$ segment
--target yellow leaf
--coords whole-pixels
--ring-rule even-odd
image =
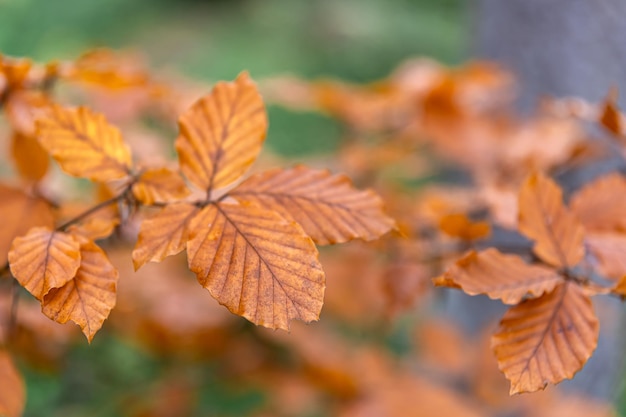
[[[3,223],[0,229],[0,265],[6,264],[8,251],[14,238],[24,234],[33,227],[39,226],[51,228],[54,226],[54,218],[50,206],[45,200],[27,195],[23,191],[0,184],[0,213]]]
[[[132,191],[136,199],[146,205],[150,205],[156,202],[169,202],[187,196],[190,192],[181,176],[176,172],[166,168],[160,168],[158,169],[152,169],[144,171],[140,176],[137,182],[133,184]]]
[[[519,196],[519,231],[536,242],[532,250],[544,261],[556,267],[573,267],[584,257],[584,229],[576,217],[564,206],[562,198],[562,191],[556,183],[542,174],[533,174],[527,178],[522,187]]]
[[[26,394],[24,382],[19,372],[15,366],[8,352],[4,350],[0,350],[0,415],[4,417],[18,417],[22,416],[26,400]]]
[[[90,343],[95,334],[101,327],[104,321],[108,317],[116,302],[116,292],[118,273],[105,254],[95,243],[87,241],[80,246],[81,263],[75,277],[62,287],[53,289],[45,296],[42,302],[42,311],[46,316],[59,323],[65,323],[70,320],[79,325]]]
[[[267,128],[267,119],[264,105],[255,85],[250,79],[245,71],[233,82],[218,82],[210,94],[200,99],[179,118],[180,133],[176,141],[176,148],[178,153],[181,170],[190,181],[199,188],[208,192],[228,185],[240,178],[255,160],[265,139]]]
[[[354,188],[350,180],[345,175],[332,175],[327,171],[309,169],[302,165],[291,169],[276,169],[252,176],[228,193],[241,202],[251,202],[264,208],[278,212],[287,219],[297,221],[316,244],[328,244],[345,242],[352,239],[359,238],[372,241],[396,226],[394,220],[384,214],[380,197],[370,190],[360,191]]]
[[[292,318],[307,321],[317,320],[322,306],[325,283],[324,274],[318,259],[318,253],[312,241],[296,223],[287,221],[276,213],[257,207],[218,203],[208,205],[192,220],[190,236],[187,246],[189,267],[195,273],[201,285],[209,290],[212,296],[234,313],[242,316],[256,324],[271,328],[289,329],[289,322]]]
[[[81,244],[72,236],[61,232],[53,231],[44,227],[38,227],[30,230],[25,236],[19,237],[14,240],[8,255],[11,271],[19,283],[24,287],[34,296],[41,301],[51,289],[62,287],[75,276],[81,261],[79,248]]]
[[[49,158],[47,153],[40,145],[36,138],[22,135],[14,131],[11,142],[11,153],[16,166],[17,172],[25,179],[33,181],[37,181],[43,178],[47,172],[49,164]]]
[[[37,120],[37,134],[41,144],[59,163],[64,171],[74,176],[88,178],[95,181],[105,182],[126,177],[129,173],[131,162],[131,156],[129,148],[124,142],[118,129],[107,122],[103,115],[94,113],[84,106],[74,109],[66,109],[59,106],[53,106],[48,116]]]
[[[441,276],[434,280],[435,286],[444,286],[460,288],[467,294],[472,295],[484,294],[493,299],[499,299],[506,304],[517,304],[526,297],[538,297],[545,293],[553,290],[560,283],[565,281],[554,269],[537,265],[528,265],[520,258],[514,255],[505,255],[492,248],[479,252],[471,251],[453,265]]]
[[[511,383],[510,394],[532,392],[543,389],[549,383],[555,384],[565,379],[569,379],[582,368],[595,349],[598,341],[599,325],[593,309],[591,300],[578,285],[567,283],[557,286],[554,291],[536,299],[528,300],[509,309],[501,321],[499,329],[492,338],[492,344],[500,369]]]
[[[174,255],[184,250],[189,236],[189,223],[194,216],[198,213],[199,208],[193,205],[180,203],[168,205],[152,216],[144,220],[141,224],[138,240],[132,255],[135,270],[137,270],[147,262],[161,262],[166,256]]]

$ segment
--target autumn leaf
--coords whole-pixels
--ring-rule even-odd
[[[42,299],[42,312],[51,319],[62,324],[70,320],[79,325],[90,343],[115,305],[118,273],[107,257],[103,250],[94,243],[84,240],[80,247],[80,253],[81,259],[80,266],[75,276],[62,287],[53,289]]]
[[[158,168],[156,169],[150,169],[142,172],[137,181],[132,187],[133,194],[137,200],[146,205],[150,205],[156,202],[162,203],[174,201],[187,196],[190,192],[181,176],[176,172],[166,168]]]
[[[250,202],[281,214],[286,219],[296,221],[318,245],[339,243],[358,238],[373,240],[395,227],[395,221],[384,214],[380,197],[370,190],[364,191],[356,190],[349,179],[343,175],[333,175],[324,170],[314,170],[300,165],[290,169],[273,169],[250,177],[228,194],[241,202]]]
[[[112,90],[120,90],[139,87],[145,87],[149,84],[150,80],[149,74],[142,64],[138,57],[130,53],[121,53],[105,48],[100,48],[88,51],[80,56],[74,63],[68,75],[70,79],[93,85],[100,86]]]
[[[624,135],[624,121],[617,105],[617,89],[612,89],[604,101],[601,106],[599,120],[600,124],[606,128],[611,133],[617,137],[623,139]]]
[[[589,235],[586,240],[586,244],[589,253],[592,257],[592,262],[597,270],[607,278],[615,280],[619,280],[622,276],[626,275],[626,234],[620,233],[603,232],[599,233],[594,233]]]
[[[147,262],[161,262],[166,256],[174,255],[185,249],[189,235],[189,223],[198,212],[199,208],[190,204],[179,203],[168,205],[155,214],[147,218],[142,222],[137,243],[132,253],[132,257],[135,270],[137,270]]]
[[[2,215],[3,225],[0,229],[0,264],[5,265],[8,259],[7,255],[9,251],[11,244],[15,237],[25,234],[30,228],[39,226],[51,228],[54,226],[54,218],[49,204],[43,199],[29,196],[19,189],[0,184],[0,212]]]
[[[581,221],[587,230],[600,231],[626,231],[626,217],[624,214],[626,211],[626,179],[620,173],[614,173],[601,177],[587,184],[575,193],[570,203],[571,209]]]
[[[81,259],[79,250],[80,246],[78,241],[71,235],[41,227],[37,227],[30,230],[25,236],[19,237],[14,240],[8,255],[11,271],[20,284],[39,300],[43,300],[44,296],[52,289],[62,287],[76,275]]]
[[[209,290],[212,296],[234,313],[242,316],[256,324],[271,328],[288,330],[291,318],[306,321],[317,320],[323,303],[324,284],[324,274],[318,259],[318,253],[312,241],[297,223],[287,221],[276,213],[258,207],[220,203],[214,203],[205,207],[191,222],[189,239],[187,246],[189,267],[196,275],[201,285]]]
[[[506,255],[493,248],[479,252],[471,251],[460,259],[441,276],[433,280],[435,285],[459,288],[469,295],[485,294],[493,299],[499,299],[506,304],[517,304],[527,297],[535,298],[553,290],[559,283],[563,282],[562,276],[554,269],[538,265],[529,265],[516,255]]]
[[[18,417],[22,416],[26,401],[26,394],[24,381],[14,364],[8,352],[4,350],[0,350],[0,416],[7,417]]]
[[[208,193],[215,189],[227,186],[241,177],[255,160],[265,139],[267,127],[267,120],[264,105],[255,85],[245,71],[233,82],[218,82],[210,94],[200,99],[186,112],[179,119],[180,134],[176,141],[176,149],[178,153],[181,170],[193,184]]]
[[[499,329],[492,338],[492,344],[500,369],[511,382],[510,394],[539,391],[549,383],[557,383],[565,379],[572,378],[575,373],[580,370],[592,354],[598,342],[599,324],[593,310],[591,300],[583,291],[580,286],[569,283],[563,283],[547,294],[541,297],[525,301],[509,309],[501,321]]]
[[[26,136],[22,135],[15,131],[11,139],[11,153],[18,173],[25,179],[33,181],[37,181],[43,178],[48,171],[49,161],[48,154],[34,137]]]
[[[440,220],[439,226],[442,231],[449,236],[458,238],[469,241],[486,237],[491,233],[489,224],[486,222],[477,222],[470,220],[464,213],[456,213],[443,216]]]
[[[519,196],[519,221],[518,228],[520,232],[535,241],[533,251],[543,260],[549,264],[558,267],[573,267],[584,257],[584,228],[573,214],[563,205],[562,192],[556,183],[542,174],[533,174],[527,178],[522,187]]]
[[[95,113],[85,107],[79,107],[75,109],[68,109],[58,106],[53,106],[48,116],[41,118],[37,120],[37,135],[41,144],[59,163],[62,169],[73,176],[89,178],[94,181],[104,182],[124,178],[129,175],[131,163],[131,156],[129,148],[124,142],[118,129],[107,122],[103,115]]]

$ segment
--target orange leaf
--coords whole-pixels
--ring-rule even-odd
[[[79,325],[90,343],[115,305],[116,301],[116,292],[118,273],[107,257],[103,250],[94,243],[88,241],[80,246],[81,263],[75,277],[62,287],[53,289],[46,295],[42,302],[42,312],[51,319],[62,324],[70,320]]]
[[[490,225],[486,222],[477,222],[471,221],[464,213],[459,213],[455,214],[449,214],[444,216],[440,219],[439,226],[442,231],[447,235],[469,241],[482,238],[488,236],[490,233]]]
[[[12,242],[15,237],[25,234],[30,228],[38,226],[42,226],[50,228],[54,227],[54,218],[49,205],[45,200],[38,198],[29,196],[20,190],[0,184],[0,215],[4,223],[0,229],[0,265],[4,265],[7,261],[7,256]]]
[[[137,183],[133,184],[132,191],[135,197],[145,205],[150,205],[156,202],[167,202],[187,196],[190,192],[179,173],[166,168],[161,168],[157,169],[150,169],[143,172],[140,176]]]
[[[73,225],[68,228],[67,231],[76,237],[82,242],[82,239],[93,240],[103,239],[111,235],[119,223],[119,219],[115,217],[100,216],[96,217],[92,217],[85,221],[77,225]]]
[[[201,285],[208,289],[212,296],[234,313],[242,316],[256,324],[271,328],[289,329],[289,322],[292,318],[307,321],[317,320],[322,306],[325,284],[324,274],[318,259],[318,253],[312,241],[296,223],[287,221],[276,213],[257,207],[217,203],[206,206],[191,222],[190,239],[187,244],[189,267],[195,273]]]
[[[61,287],[71,280],[76,274],[81,261],[79,248],[80,244],[73,236],[61,232],[53,231],[44,227],[38,227],[30,230],[25,236],[19,237],[14,240],[8,255],[11,271],[20,284],[24,287],[34,296],[41,301],[51,289]]]
[[[356,238],[371,240],[377,238],[395,226],[395,221],[383,213],[381,199],[372,190],[360,191],[355,189],[349,179],[343,175],[332,175],[327,171],[315,170],[300,166],[290,169],[276,169],[252,176],[228,194],[240,201],[252,202],[264,208],[278,212],[287,219],[296,221],[317,244],[341,243]]]
[[[626,211],[626,180],[620,173],[613,173],[608,175],[601,177],[589,183],[577,192],[572,198],[570,206],[573,211],[588,230],[617,230],[626,231],[626,217],[624,214]]]
[[[138,240],[132,255],[135,270],[137,270],[146,263],[150,261],[155,262],[161,262],[166,256],[174,255],[184,250],[189,236],[189,223],[194,216],[198,213],[199,209],[195,206],[188,204],[169,204],[154,215],[144,220],[141,224]]]
[[[8,352],[4,350],[0,350],[0,415],[4,417],[20,417],[23,412],[26,400],[26,395],[24,382],[19,372],[15,366]]]
[[[619,279],[626,274],[626,235],[622,234],[606,232],[607,233],[595,233],[587,235],[586,244],[589,252],[594,258],[596,269],[606,277],[615,280]]]
[[[59,106],[53,106],[48,116],[37,120],[37,133],[41,144],[59,163],[64,171],[74,176],[88,178],[95,181],[105,182],[126,177],[129,173],[131,162],[131,156],[129,148],[124,142],[118,129],[107,122],[103,115],[95,113],[85,107],[80,107],[76,109],[66,109]]]
[[[80,56],[74,63],[69,75],[71,79],[94,85],[100,86],[112,90],[118,90],[148,86],[150,80],[149,75],[143,65],[139,57],[131,53],[123,53],[117,52],[104,48],[99,48],[87,52]]]
[[[564,283],[551,292],[539,298],[528,300],[509,309],[501,321],[499,329],[492,338],[492,344],[500,369],[511,382],[510,394],[542,390],[549,383],[555,384],[565,379],[572,378],[575,373],[580,370],[592,354],[597,344],[599,329],[598,321],[594,313],[591,300],[576,284]]]
[[[218,82],[210,94],[200,99],[179,118],[180,134],[176,140],[176,144],[181,170],[190,181],[199,188],[208,192],[228,185],[240,178],[255,160],[265,139],[267,127],[267,119],[264,105],[255,85],[250,79],[246,72],[240,74],[234,82]]]
[[[556,271],[550,268],[537,265],[529,265],[516,255],[505,255],[492,248],[479,252],[471,251],[453,265],[441,276],[433,280],[436,286],[460,287],[464,292],[470,295],[484,294],[493,299],[499,299],[506,304],[516,304],[528,297],[534,298],[553,290],[563,279]]]
[[[22,135],[15,131],[11,140],[11,153],[16,166],[17,172],[24,178],[28,180],[37,181],[44,177],[47,172],[49,164],[49,158],[47,153],[34,137],[26,136]]]
[[[584,228],[573,214],[563,205],[562,192],[558,185],[550,179],[542,174],[533,174],[527,178],[522,187],[519,196],[519,231],[535,241],[533,250],[542,260],[556,267],[570,267],[575,265],[584,257]]]
[[[600,112],[600,118],[598,122],[614,135],[621,138],[624,133],[624,123],[621,114],[617,105],[617,90],[612,88],[602,105]]]

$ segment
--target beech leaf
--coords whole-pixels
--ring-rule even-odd
[[[23,135],[15,131],[11,140],[11,152],[17,171],[23,178],[33,181],[37,181],[43,178],[47,172],[49,165],[49,156],[39,143],[34,137]]]
[[[599,325],[595,315],[590,297],[586,295],[581,287],[575,284],[565,283],[555,288],[555,290],[538,298],[525,301],[509,309],[501,321],[499,328],[492,338],[492,344],[500,369],[511,383],[510,394],[532,392],[543,389],[549,383],[555,384],[563,380],[572,378],[575,373],[580,370],[595,350],[598,341]]]
[[[38,226],[52,228],[54,227],[54,218],[49,204],[43,199],[29,196],[20,190],[0,184],[0,213],[2,213],[3,224],[0,228],[0,264],[3,265],[8,261],[7,255],[9,251],[11,244],[15,237],[22,235],[29,231],[33,227]]]
[[[442,276],[434,279],[435,286],[457,287],[470,295],[484,294],[493,299],[499,299],[506,304],[517,304],[527,297],[535,298],[553,290],[563,279],[554,269],[538,265],[529,265],[516,255],[506,255],[493,248],[479,252],[471,251],[452,265]]]
[[[158,169],[150,169],[143,172],[132,188],[133,195],[141,202],[146,205],[150,205],[156,202],[164,203],[185,197],[190,193],[182,177],[176,172],[166,168],[160,168]]]
[[[116,302],[116,292],[118,273],[107,257],[103,250],[94,243],[87,241],[80,246],[81,262],[75,277],[62,287],[53,289],[45,296],[42,302],[42,312],[51,319],[59,323],[63,324],[70,320],[79,325],[90,343],[95,334],[101,327],[104,321],[108,317]]]
[[[135,270],[137,270],[146,263],[150,261],[155,262],[159,262],[168,256],[174,255],[184,250],[189,236],[189,223],[194,216],[198,213],[199,209],[195,205],[181,203],[168,205],[153,215],[145,219],[141,224],[138,240],[132,255]]]
[[[71,175],[90,179],[94,181],[104,182],[127,177],[131,164],[131,156],[129,148],[124,142],[118,129],[108,123],[103,115],[95,113],[85,107],[79,107],[75,109],[66,109],[60,106],[53,106],[47,116],[37,120],[37,134],[41,144],[59,163],[62,169]]]
[[[258,207],[219,203],[207,205],[192,221],[190,238],[187,244],[189,267],[197,276],[199,282],[222,304],[235,314],[241,315],[256,324],[271,328],[288,330],[291,318],[306,321],[317,320],[322,306],[325,283],[324,273],[318,259],[318,253],[312,241],[297,223],[288,221],[276,213]]]
[[[176,140],[176,144],[181,170],[190,181],[199,188],[208,192],[228,185],[240,178],[255,160],[265,139],[267,128],[267,119],[264,105],[255,85],[250,79],[245,71],[233,82],[218,82],[210,94],[200,99],[179,118],[180,134]]]
[[[622,276],[626,275],[626,235],[619,233],[604,232],[600,233],[589,233],[586,239],[586,245],[590,254],[592,255],[596,269],[606,277],[615,280],[619,280]]]
[[[520,232],[535,241],[533,250],[543,261],[556,267],[571,267],[577,264],[584,256],[584,228],[575,216],[564,206],[562,198],[562,191],[556,183],[542,174],[533,174],[527,178],[522,187],[519,196],[519,221],[518,228]]]
[[[572,210],[584,225],[587,230],[601,231],[626,231],[626,216],[623,215],[626,211],[626,179],[620,174],[614,173],[599,178],[589,183],[579,190],[572,198],[570,205]]]
[[[41,227],[31,229],[25,236],[15,238],[8,256],[11,271],[19,283],[40,301],[52,289],[62,287],[76,275],[81,261],[79,242],[71,235]]]
[[[287,219],[297,221],[316,244],[327,244],[340,243],[357,238],[372,241],[396,226],[394,220],[384,214],[380,197],[370,190],[361,191],[354,188],[349,178],[343,175],[334,175],[324,170],[313,170],[301,165],[290,169],[273,169],[250,177],[228,194],[241,202],[251,202],[264,208],[278,212]]]
[[[14,364],[8,352],[4,350],[0,350],[0,416],[7,417],[18,417],[22,416],[26,400],[26,393],[24,381]]]

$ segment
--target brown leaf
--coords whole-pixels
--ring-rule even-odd
[[[12,241],[16,237],[24,234],[33,227],[39,226],[51,228],[54,227],[54,218],[49,204],[43,199],[29,196],[20,190],[0,184],[0,215],[4,223],[0,229],[0,265],[4,265],[7,261],[7,257]]]
[[[255,160],[265,139],[267,127],[267,119],[263,102],[254,83],[250,79],[246,72],[240,74],[234,82],[218,82],[210,94],[200,99],[186,112],[179,119],[180,134],[176,140],[176,144],[181,170],[190,181],[199,188],[208,192],[228,185],[240,178]]]
[[[156,169],[150,169],[143,172],[132,188],[133,196],[145,205],[150,205],[156,202],[168,202],[185,197],[190,193],[182,177],[178,173],[167,168],[160,168]]]
[[[53,289],[46,295],[42,302],[42,312],[51,319],[62,324],[70,320],[79,325],[90,343],[115,305],[118,273],[102,249],[92,242],[87,242],[80,246],[81,263],[75,277],[62,287]]]
[[[120,221],[119,218],[115,217],[106,216],[106,211],[103,216],[92,217],[85,221],[79,224],[70,226],[67,230],[67,232],[75,236],[81,237],[82,239],[93,240],[103,239],[111,235]]]
[[[71,235],[41,227],[37,227],[30,230],[25,236],[19,237],[14,240],[8,255],[11,271],[19,283],[41,302],[51,289],[62,287],[76,275],[81,260],[78,241]]]
[[[621,114],[617,105],[617,89],[612,89],[602,104],[599,121],[601,125],[614,135],[623,139],[624,131],[624,123]]]
[[[189,236],[189,224],[192,218],[198,213],[199,209],[191,204],[169,204],[152,216],[144,220],[141,225],[137,243],[132,253],[133,263],[136,271],[147,262],[161,262],[166,256],[174,255],[184,250]]]
[[[475,295],[484,294],[493,299],[499,299],[506,304],[516,304],[528,297],[535,298],[553,290],[563,279],[555,270],[543,266],[526,264],[522,259],[514,255],[505,255],[493,248],[479,252],[471,251],[453,265],[441,276],[434,279],[434,285],[460,288],[469,295]]]
[[[442,231],[449,236],[458,238],[469,241],[477,239],[483,238],[489,235],[491,231],[488,223],[480,221],[476,222],[471,220],[464,213],[456,213],[443,216],[440,220],[439,226]]]
[[[118,129],[107,122],[103,115],[95,113],[85,107],[79,107],[75,109],[66,109],[59,106],[53,106],[48,116],[37,120],[37,134],[42,145],[59,163],[64,171],[74,176],[88,178],[95,181],[105,182],[126,177],[129,173],[131,162],[131,156],[129,148],[124,142]]]
[[[568,283],[564,283],[551,292],[539,298],[525,301],[509,309],[501,321],[499,329],[492,338],[492,345],[501,370],[511,382],[510,394],[538,391],[545,388],[548,383],[555,384],[571,377],[580,370],[592,354],[597,344],[599,328],[599,324],[594,312],[591,300],[578,285]]]
[[[604,232],[606,233],[591,233],[587,236],[586,243],[589,253],[593,256],[595,264],[595,268],[606,277],[612,279],[617,280],[626,274],[626,235],[617,233]]]
[[[584,229],[578,220],[564,205],[562,199],[562,191],[556,183],[542,174],[533,174],[526,179],[520,191],[519,198],[519,231],[535,241],[533,250],[542,260],[556,267],[570,267],[575,265],[584,257]]]
[[[368,240],[376,239],[396,226],[394,220],[383,214],[381,198],[371,190],[363,191],[356,190],[349,179],[343,175],[332,175],[327,171],[310,169],[302,165],[291,169],[276,169],[252,176],[234,189],[229,195],[241,201],[251,202],[264,208],[278,212],[287,219],[297,221],[316,244],[328,244],[345,242],[357,238]]]
[[[43,178],[48,171],[49,163],[49,158],[47,153],[34,137],[26,136],[22,135],[15,131],[11,140],[11,152],[17,171],[21,177],[28,180],[37,181]]]
[[[618,230],[626,231],[626,216],[623,215],[626,211],[626,180],[620,173],[614,173],[601,177],[587,184],[573,196],[570,205],[572,210],[584,225],[587,230],[600,231]]]
[[[245,206],[218,203],[206,206],[191,222],[190,238],[187,244],[189,267],[197,276],[200,283],[210,291],[211,295],[232,312],[242,316],[256,324],[271,328],[289,329],[289,321],[296,318],[305,321],[317,320],[323,303],[324,284],[324,274],[318,259],[318,253],[312,241],[297,223],[287,221],[274,212],[252,206]]]
[[[8,352],[4,350],[0,350],[0,415],[4,417],[18,417],[22,416],[26,401],[26,393],[23,379],[14,364]]]

